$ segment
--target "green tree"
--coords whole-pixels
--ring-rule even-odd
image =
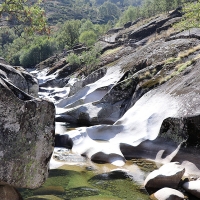
[[[43,36],[41,37],[37,37],[28,48],[25,48],[21,50],[19,59],[20,63],[23,67],[34,67],[35,65],[51,56],[54,52],[56,48],[55,45],[55,43],[53,39],[48,39],[47,37]]]
[[[120,25],[122,25],[126,23],[127,22],[136,20],[139,16],[138,13],[138,8],[137,8],[133,6],[129,6],[127,10],[124,11],[119,21]]]
[[[70,63],[68,64],[75,65],[80,65],[81,63],[80,56],[79,56],[74,53],[71,53],[67,56],[66,61]]]
[[[79,40],[80,42],[85,44],[89,47],[93,45],[94,45],[95,41],[96,43],[97,37],[97,35],[93,32],[95,31],[90,30],[89,31],[85,31],[82,33],[81,34],[79,38]]]
[[[85,68],[84,72],[85,76],[89,75],[90,72],[93,71],[94,68],[99,64],[100,60],[99,61],[100,49],[98,47],[94,47],[92,48],[88,51],[84,51],[81,55],[81,59],[84,64]]]
[[[44,33],[49,33],[49,28],[47,25],[47,23],[44,10],[40,7],[41,0],[37,0],[36,3],[32,4],[32,1],[22,0],[4,0],[0,5],[0,11],[1,21],[5,20],[14,21],[14,24],[22,24],[26,25],[25,31],[29,34],[31,34],[34,32]]]
[[[81,26],[81,21],[79,20],[69,20],[65,22],[63,26],[61,26],[60,30],[58,30],[55,37],[59,47],[61,50],[67,47],[70,48],[74,47],[72,46],[79,42],[79,37],[80,35],[79,30]]]
[[[99,14],[100,18],[102,18],[105,22],[109,22],[107,21],[112,20],[119,19],[121,12],[119,8],[113,3],[109,2],[105,1],[107,2],[102,3],[104,4],[100,6],[99,10]]]
[[[194,3],[189,3],[185,4],[183,8],[183,12],[185,13],[184,16],[183,16],[181,21],[174,26],[176,28],[183,30],[185,30],[196,27],[197,28],[199,28],[200,26],[200,1],[198,1]]]

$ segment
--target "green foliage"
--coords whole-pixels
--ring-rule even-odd
[[[25,29],[26,33],[30,34],[34,34],[32,32],[49,33],[49,29],[46,22],[45,12],[44,11],[40,6],[41,0],[37,0],[33,5],[32,2],[28,2],[27,0],[14,0],[16,1],[10,0],[4,0],[0,5],[0,14],[1,18],[6,19],[7,19],[12,23],[16,25],[17,24],[22,24],[26,25]]]
[[[121,12],[119,8],[113,3],[109,2],[105,1],[107,2],[104,2],[102,6],[100,6],[99,11],[99,17],[103,19],[105,22],[109,22],[107,21],[112,20],[119,19]]]
[[[85,74],[86,76],[89,75],[89,74],[93,69],[94,68],[99,64],[100,60],[99,61],[100,49],[98,47],[94,47],[89,50],[91,51],[84,51],[81,55],[81,59],[85,66]]]
[[[122,25],[126,23],[127,22],[136,20],[139,16],[138,10],[139,11],[136,7],[132,6],[129,6],[127,10],[125,10],[119,21],[119,24]]]
[[[79,40],[80,42],[85,44],[89,47],[93,45],[94,45],[95,41],[96,43],[97,37],[97,35],[93,32],[95,31],[90,30],[89,31],[85,31],[82,33],[81,34],[79,38]]]
[[[46,59],[52,55],[56,47],[54,45],[54,41],[44,37],[39,37],[41,38],[37,38],[33,44],[28,48],[21,51],[21,54],[19,60],[20,60],[20,64],[25,67],[33,67],[40,62]]]
[[[80,65],[81,63],[80,56],[79,56],[74,53],[71,53],[67,56],[66,61],[70,63],[68,64],[75,65],[73,64],[77,65]]]
[[[191,28],[198,27],[199,29],[200,25],[200,2],[198,1],[194,3],[189,3],[185,4],[184,9],[183,7],[183,12],[185,13],[181,21],[182,22],[177,23],[174,27],[182,30],[190,29]]]
[[[81,26],[81,21],[79,20],[68,20],[70,21],[66,21],[60,28],[56,34],[56,40],[60,49],[62,49],[66,48],[66,45],[68,48],[72,48],[77,42],[78,44],[79,38],[79,30]]]

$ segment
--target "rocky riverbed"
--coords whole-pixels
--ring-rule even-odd
[[[44,182],[48,174],[48,168],[54,145],[62,149],[54,151],[52,166],[60,168],[51,170],[49,180],[31,196],[46,194],[46,198],[82,199],[87,198],[135,199],[133,185],[138,174],[142,176],[141,180],[152,199],[166,199],[174,195],[179,199],[192,199],[199,198],[199,190],[200,164],[199,160],[200,130],[199,120],[200,116],[199,68],[200,60],[200,29],[193,29],[189,31],[179,32],[173,29],[172,24],[180,19],[182,13],[179,9],[166,16],[160,16],[142,26],[137,23],[130,27],[121,29],[113,36],[109,33],[106,38],[112,37],[112,43],[106,40],[98,42],[101,48],[100,64],[85,77],[83,71],[85,67],[67,64],[64,54],[54,56],[37,65],[35,69],[30,74],[21,68],[0,63],[1,122],[2,142],[0,146],[1,166],[0,176],[1,180],[18,187],[37,188]],[[156,181],[155,174],[167,180],[166,172],[174,177],[169,176],[169,181],[161,187],[152,188],[151,180]],[[54,121],[66,124],[74,124],[75,129],[69,131],[64,128],[55,132],[55,125]],[[155,172],[145,160],[153,161],[159,169]],[[145,195],[141,199],[149,198],[144,192],[144,186],[140,195]],[[70,164],[74,159],[78,161],[76,167]],[[67,160],[68,165],[62,166],[58,165]],[[144,169],[153,173],[148,177]],[[54,197],[50,196],[49,191],[54,190]],[[138,167],[139,163],[144,167],[143,171]],[[163,191],[169,196],[160,196]],[[79,161],[90,164],[80,165]],[[104,167],[110,171],[101,171]],[[111,171],[107,166],[113,166]],[[131,176],[135,169],[137,173]],[[58,185],[61,180],[63,185]],[[172,180],[176,179],[176,185]]]

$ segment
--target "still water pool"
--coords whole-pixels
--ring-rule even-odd
[[[71,151],[63,148],[55,148],[51,161],[51,167],[48,179],[46,181],[40,188],[32,190],[28,189],[19,189],[20,192],[25,200],[145,200],[150,199],[144,188],[143,185],[144,180],[150,171],[153,171],[156,167],[155,163],[140,159],[134,159],[127,161],[123,167],[117,167],[113,165],[104,163],[105,164],[100,164],[94,163],[87,159],[78,155],[73,154]],[[70,129],[61,124],[57,125],[56,132],[65,131]]]

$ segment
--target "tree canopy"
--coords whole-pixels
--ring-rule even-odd
[[[181,21],[174,26],[176,27],[183,30],[193,28],[195,27],[198,28],[200,27],[200,1],[198,1],[194,3],[189,3],[185,4],[183,8],[183,12],[185,13],[184,16],[183,16]]]
[[[26,25],[25,30],[28,34],[32,34],[33,32],[44,33],[49,33],[49,28],[48,28],[44,10],[40,7],[41,0],[37,0],[34,4],[32,0],[4,0],[0,5],[0,13],[1,21],[8,22],[13,25],[21,24]]]

